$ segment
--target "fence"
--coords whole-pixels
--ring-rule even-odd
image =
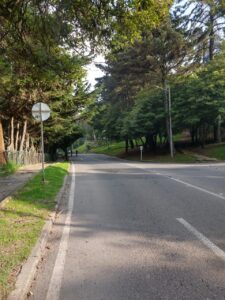
[[[0,152],[0,164],[4,163],[6,161],[12,161],[19,165],[25,165],[41,163],[41,153],[38,153],[34,151],[7,151],[3,152]]]

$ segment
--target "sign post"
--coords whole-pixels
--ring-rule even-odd
[[[44,162],[44,134],[43,125],[43,121],[47,120],[50,116],[50,109],[48,105],[44,103],[40,102],[33,105],[32,110],[32,114],[35,119],[40,122],[41,126],[41,143],[42,161],[42,178],[43,184],[45,181]]]
[[[142,162],[143,158],[143,146],[140,146],[140,159]]]

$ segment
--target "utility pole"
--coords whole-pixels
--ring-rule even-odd
[[[166,100],[166,106],[165,104],[166,113],[168,113],[169,119],[168,125],[169,129],[168,135],[170,148],[170,152],[171,158],[174,158],[174,149],[173,140],[172,123],[171,106],[171,92],[170,85],[166,84],[164,88],[163,88],[159,86],[155,86],[155,87],[160,89],[164,91]]]
[[[170,152],[171,158],[174,158],[174,150],[173,139],[172,124],[171,107],[171,90],[169,85],[167,85],[168,97],[168,106],[169,122],[169,138],[170,148]]]

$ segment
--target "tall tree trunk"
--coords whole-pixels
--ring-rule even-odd
[[[212,60],[213,60],[214,56],[215,41],[214,24],[214,15],[212,11],[212,7],[210,13],[210,23],[209,27],[210,25],[209,40],[209,59]]]
[[[11,117],[10,124],[10,145],[8,146],[8,150],[13,151],[14,151],[15,147],[14,149],[14,117]]]
[[[93,137],[94,141],[97,141],[97,139],[94,129],[93,131]]]
[[[66,146],[63,150],[65,155],[65,160],[68,161],[69,160],[68,155],[68,150]]]
[[[190,130],[192,144],[196,143],[195,142],[195,129],[193,128],[192,127],[191,132]]]
[[[27,120],[25,120],[24,123],[23,127],[23,131],[20,145],[19,151],[23,151],[24,147],[24,145],[27,129]]]
[[[221,114],[220,116],[219,114],[218,118],[217,122],[218,120],[217,129],[217,139],[218,143],[221,143],[222,140],[221,135]]]
[[[19,135],[20,125],[18,121],[16,129],[16,134],[15,147],[15,151],[18,151],[18,149]]]
[[[30,147],[30,136],[28,132],[26,135],[25,151],[28,151]]]
[[[164,88],[164,106],[166,117],[166,121],[165,119],[166,126],[167,140],[169,141],[170,132],[169,127],[169,111],[168,98],[167,87],[166,82],[165,80],[163,84]]]
[[[213,141],[216,142],[218,141],[218,135],[217,137],[218,133],[218,130],[217,125],[219,124],[214,124],[213,127]]]
[[[129,145],[129,141],[127,137],[125,139],[125,153],[128,153]]]
[[[5,164],[6,162],[5,152],[4,137],[2,123],[0,119],[0,164]]]
[[[131,149],[134,149],[134,144],[132,139],[129,140],[129,141]]]
[[[206,135],[206,130],[204,122],[200,127],[200,142],[201,148],[204,148],[205,147]]]

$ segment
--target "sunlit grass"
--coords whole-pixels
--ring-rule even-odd
[[[2,177],[10,175],[14,173],[18,170],[19,167],[20,166],[15,163],[11,161],[9,161],[5,164],[0,166],[0,177]]]
[[[41,181],[41,173],[38,174],[32,179],[16,194],[0,209],[0,299],[4,299],[10,289],[12,289],[14,282],[16,273],[22,262],[28,257],[40,234],[43,226],[49,214],[55,207],[55,198],[63,183],[64,178],[68,171],[68,163],[58,163],[47,167],[45,171],[46,181],[45,185]]]
[[[203,153],[203,154],[209,157],[215,158],[219,160],[225,160],[225,144],[220,145],[222,144],[217,145],[215,144],[216,145],[211,145],[200,151]]]

